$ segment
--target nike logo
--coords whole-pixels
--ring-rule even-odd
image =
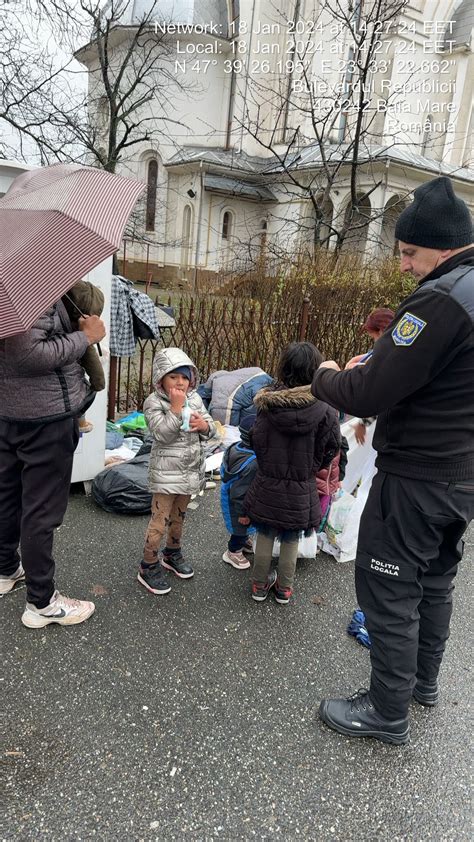
[[[66,612],[64,609],[60,609],[59,612],[55,613],[56,614],[44,615],[52,618],[60,618],[66,616]]]

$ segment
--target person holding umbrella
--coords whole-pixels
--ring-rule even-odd
[[[92,402],[95,393],[90,391],[79,362],[88,347],[105,337],[105,325],[98,316],[79,319],[79,330],[73,332],[63,303],[59,301],[45,312],[28,331],[0,341],[0,595],[9,592],[19,580],[27,578],[27,604],[21,621],[28,627],[39,628],[51,623],[74,624],[85,620],[95,611],[93,602],[68,599],[54,589],[53,532],[62,522],[67,506],[74,454],[79,438],[78,418]],[[21,542],[21,561],[17,551]]]
[[[54,580],[53,537],[66,512],[74,453],[79,439],[78,418],[94,400],[95,392],[89,387],[79,362],[88,348],[105,337],[104,322],[96,315],[81,317],[74,331],[61,297],[85,274],[118,249],[128,215],[145,185],[92,168],[75,165],[57,165],[20,174],[0,203],[0,596],[12,591],[16,584],[25,578],[27,603],[21,619],[28,628],[41,628],[50,624],[71,625],[83,622],[94,612],[94,603],[67,598],[56,590]]]

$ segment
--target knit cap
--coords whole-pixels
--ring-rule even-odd
[[[175,368],[171,371],[168,373],[178,373],[182,375],[188,379],[190,382],[192,378],[192,375],[191,370],[189,366],[183,365],[184,366],[179,366]]]
[[[414,202],[399,215],[395,228],[395,238],[407,244],[434,249],[455,249],[470,245],[474,239],[471,215],[465,202],[456,196],[450,179],[446,177],[437,177],[414,190]]]

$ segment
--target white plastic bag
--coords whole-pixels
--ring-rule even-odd
[[[314,558],[319,551],[318,537],[315,531],[314,533],[307,537],[302,537],[298,543],[298,549],[297,558]],[[275,539],[272,552],[272,557],[278,557],[280,553],[280,542],[276,539]],[[252,537],[254,549],[255,551],[256,537],[256,533]]]
[[[298,549],[297,558],[314,558],[318,551],[317,533],[315,532],[307,537],[303,536],[298,543]],[[275,540],[273,548],[273,557],[279,556],[280,552],[280,541]]]
[[[357,443],[355,438],[354,421],[345,422],[341,427],[341,434],[346,437],[349,445],[349,449],[347,455],[347,465],[344,479],[342,482],[342,488],[346,491],[352,494],[357,487],[359,482],[369,474],[371,474],[370,480],[376,472],[375,465],[376,453],[372,446],[372,442],[375,429],[375,421],[366,430],[365,444],[361,445]]]
[[[357,545],[358,527],[361,513],[365,500],[362,504],[352,495],[341,489],[332,501],[327,522],[323,532],[318,535],[318,544],[323,551],[331,555],[339,562],[345,562],[354,559]]]

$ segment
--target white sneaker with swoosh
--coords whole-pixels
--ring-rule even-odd
[[[73,599],[66,597],[55,591],[48,605],[44,608],[40,609],[32,604],[27,603],[21,619],[24,625],[30,628],[41,628],[49,624],[54,623],[62,625],[69,625],[78,624],[88,619],[95,610],[95,606],[93,602]]]
[[[2,596],[10,592],[18,582],[23,581],[25,578],[24,570],[20,562],[19,566],[16,571],[16,572],[8,576],[0,575],[0,595]]]

